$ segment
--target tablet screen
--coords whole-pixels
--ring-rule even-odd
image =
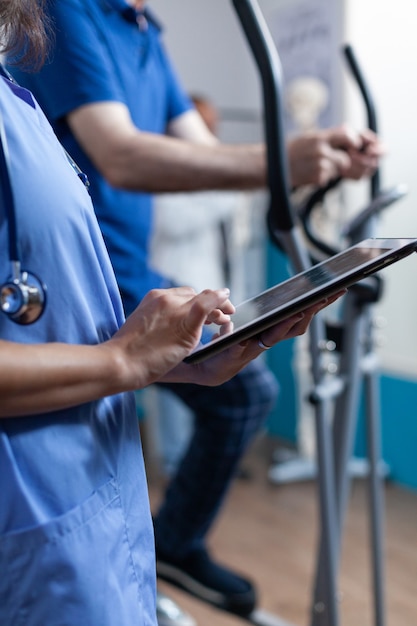
[[[242,303],[236,307],[236,312],[232,317],[235,331],[249,323],[283,307],[287,307],[291,302],[295,304],[299,300],[304,298],[307,293],[312,295],[323,286],[329,286],[335,281],[348,275],[350,271],[360,268],[363,264],[378,257],[385,252],[389,252],[392,248],[353,248],[340,256],[336,256],[328,260],[323,264],[319,264],[306,271],[291,278],[260,294],[252,299]]]
[[[190,362],[201,360],[225,347],[258,333],[280,320],[290,316],[328,295],[332,295],[342,288],[348,287],[370,274],[408,255],[416,249],[417,239],[368,239],[302,272],[238,305],[235,313],[231,316],[233,327],[230,331],[197,348],[186,360]],[[213,335],[219,331],[218,327],[213,326]]]

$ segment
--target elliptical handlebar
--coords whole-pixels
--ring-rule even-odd
[[[305,233],[310,242],[319,250],[327,256],[332,256],[340,252],[340,250],[330,245],[323,240],[318,238],[313,229],[311,223],[311,217],[315,206],[321,203],[328,192],[338,186],[341,182],[341,178],[334,178],[325,187],[321,187],[315,190],[307,199],[301,208],[299,209],[298,214]]]
[[[355,80],[363,99],[367,116],[367,124],[369,129],[376,133],[378,132],[376,109],[373,97],[360,67],[352,46],[348,44],[345,44],[342,49],[349,68]],[[380,176],[379,169],[377,169],[371,179],[371,199],[375,198],[379,193],[380,189]]]
[[[314,234],[309,221],[315,205],[322,201],[326,193],[338,185],[342,179],[338,178],[329,182],[327,186],[317,189],[297,213],[292,205],[289,178],[289,166],[283,125],[282,78],[282,68],[277,49],[258,4],[256,0],[232,0],[235,9],[261,76],[263,101],[265,141],[267,152],[267,177],[270,196],[267,223],[271,240],[282,249],[282,235],[294,230],[296,224],[300,219],[307,236],[316,248],[327,255],[333,255],[340,251],[321,240]],[[343,236],[352,237],[363,228],[370,218],[406,194],[405,185],[400,185],[386,192],[380,193],[380,173],[378,168],[371,178],[371,203],[345,226]],[[343,50],[346,61],[357,84],[365,105],[367,117],[367,125],[372,131],[377,132],[377,120],[375,103],[351,45],[344,45]]]
[[[341,234],[352,241],[362,234],[368,221],[383,210],[406,195],[407,189],[403,183],[385,191],[380,190],[380,172],[378,167],[370,179],[370,203],[347,223],[343,228]],[[320,203],[324,198],[326,193],[338,185],[342,179],[338,178],[333,180],[325,187],[317,189],[307,200],[304,205],[299,211],[299,216],[307,236],[316,248],[327,255],[331,255],[341,251],[334,248],[318,238],[313,231],[310,220],[314,206]],[[365,79],[351,45],[344,45],[343,52],[346,60],[362,96],[366,111],[368,128],[377,133],[377,116],[373,97]]]
[[[268,185],[270,193],[270,202],[268,214],[268,225],[271,238],[280,245],[276,235],[276,231],[288,231],[292,229],[295,222],[290,198],[289,181],[289,169],[283,125],[282,82],[282,71],[278,53],[262,14],[256,2],[252,0],[232,0],[234,6],[258,67],[262,79],[265,134],[265,139],[267,150],[267,167]]]

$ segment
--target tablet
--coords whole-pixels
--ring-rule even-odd
[[[224,334],[198,346],[184,361],[191,363],[198,363],[234,344],[257,335],[277,323],[303,310],[326,297],[333,295],[342,289],[348,288],[358,281],[407,256],[417,250],[417,239],[394,239],[372,238],[363,241],[325,260],[246,301],[238,305],[235,312],[231,317],[232,328]],[[213,337],[219,331],[219,326],[211,325]]]

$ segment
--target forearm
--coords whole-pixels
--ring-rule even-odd
[[[146,295],[137,308],[109,341],[95,345],[79,345],[60,343],[24,344],[0,340],[0,418],[40,413],[67,408],[125,391],[140,389],[160,379],[182,361],[198,343],[204,322],[222,325],[230,321],[229,314],[235,310],[228,298],[228,289],[213,291],[207,290],[197,295],[191,288],[181,287],[173,289],[153,290]]]
[[[170,130],[176,133],[176,137],[145,132],[133,125],[127,108],[119,103],[106,102],[83,106],[68,115],[68,124],[81,146],[97,168],[110,184],[116,187],[135,191],[160,192],[211,190],[222,189],[226,190],[239,189],[245,190],[261,188],[266,185],[266,163],[264,145],[226,145],[202,136],[194,128],[192,115],[183,115]]]
[[[227,145],[221,144],[209,146],[197,144],[174,138],[145,133],[141,133],[139,137],[118,151],[114,151],[111,159],[99,165],[103,173],[112,185],[120,188],[162,193],[167,192],[209,190],[247,190],[261,188],[266,185],[265,155],[263,145]]]
[[[97,346],[84,346],[54,343],[31,345],[0,341],[0,417],[7,417],[41,413],[61,409],[95,400],[103,396],[116,393],[129,386],[123,362],[119,357],[117,351],[109,350],[105,344]]]

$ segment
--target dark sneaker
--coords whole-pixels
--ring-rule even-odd
[[[243,616],[247,616],[254,610],[256,603],[256,592],[252,583],[248,580],[212,561],[206,550],[202,549],[191,553],[181,560],[175,560],[168,558],[157,552],[157,573],[158,577],[188,592],[198,598],[221,609]]]
[[[156,605],[158,626],[196,626],[196,622],[189,614],[184,611],[169,597],[157,590]]]

